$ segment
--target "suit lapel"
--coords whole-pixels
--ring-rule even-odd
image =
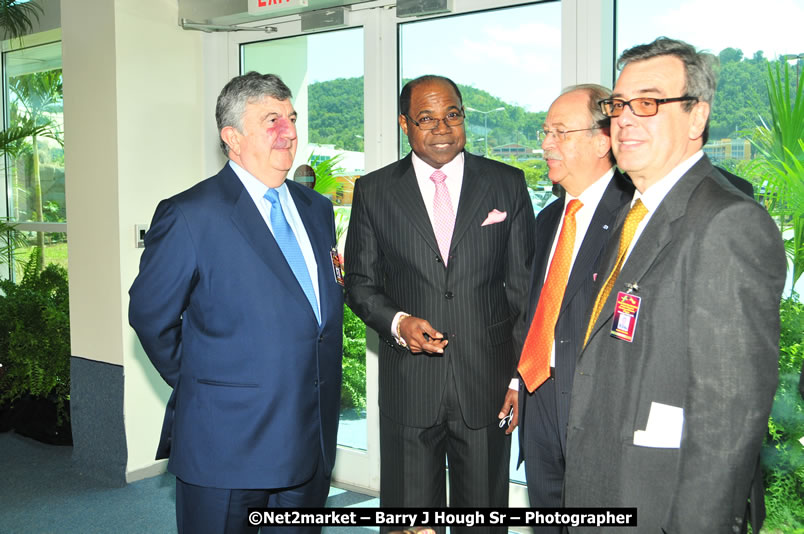
[[[685,213],[691,195],[706,174],[713,169],[705,155],[684,175],[668,193],[658,207],[640,236],[622,269],[590,335],[590,340],[602,327],[610,322],[614,311],[614,305],[618,292],[626,289],[626,284],[639,284],[661,253],[672,241],[675,234],[674,225]],[[599,272],[601,276],[608,276],[616,259],[617,247],[626,215],[631,203],[627,203],[618,217],[617,233],[606,253],[606,271]]]
[[[417,181],[410,154],[407,155],[395,169],[392,182],[393,194],[399,206],[406,215],[408,221],[420,234],[426,244],[432,248],[433,252],[440,256],[440,253],[430,219]]]
[[[450,247],[451,251],[456,247],[473,223],[478,224],[475,216],[490,188],[489,181],[479,174],[474,158],[471,154],[465,153],[463,182],[461,187],[461,191],[456,220]]]
[[[604,221],[611,221],[612,215],[622,208],[623,204],[631,198],[631,193],[623,188],[625,179],[615,169],[615,174],[611,179],[596,209],[573,266],[573,270],[570,275],[562,303],[562,313],[574,295],[584,283],[588,268],[603,252],[615,226]],[[576,269],[581,270],[582,274],[576,273]]]
[[[231,215],[233,223],[245,238],[269,270],[273,272],[284,286],[298,293],[298,298],[306,300],[304,292],[275,240],[249,194],[232,170],[231,175],[225,185],[230,191],[234,188],[239,188]],[[310,313],[315,321],[314,311],[310,307]]]

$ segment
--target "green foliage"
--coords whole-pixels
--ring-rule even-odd
[[[339,154],[331,158],[321,160],[312,152],[308,161],[315,173],[315,191],[325,196],[334,195],[337,190],[338,184],[336,176],[343,174],[346,170],[336,165],[343,159],[343,155]]]
[[[804,435],[804,406],[798,388],[800,374],[804,360],[804,305],[794,298],[782,299],[780,307],[781,327],[779,365],[779,382],[768,426],[768,432],[762,452],[762,460],[765,482],[767,517],[763,530],[789,532],[804,528],[804,449],[798,440]]]
[[[17,284],[9,280],[0,280],[0,361],[6,371],[0,378],[0,403],[12,403],[23,395],[46,398],[50,397],[55,399],[59,423],[64,418],[70,390],[70,359],[69,304],[67,273],[63,267],[51,264],[40,272],[37,267],[39,250],[35,248],[24,268],[22,280]]]
[[[24,2],[17,0],[0,0],[0,27],[4,32],[3,38],[8,39],[19,39],[21,44],[23,36],[33,31],[33,20],[39,21],[40,15],[44,14],[44,10],[36,1]]]
[[[714,140],[739,137],[739,132],[758,126],[761,117],[769,118],[770,114],[769,103],[764,81],[766,64],[764,57],[761,62],[742,58],[742,51],[728,48],[720,53],[721,68],[719,73],[718,88],[713,104],[710,119],[710,138]]]
[[[5,222],[0,218],[0,266],[7,266],[11,264],[17,250],[21,247],[28,246],[24,234],[15,229],[16,225]]]
[[[770,104],[770,124],[757,127],[753,131],[752,142],[760,156],[754,162],[753,171],[767,182],[763,200],[770,213],[778,218],[782,232],[790,227],[793,235],[786,243],[788,253],[793,261],[793,287],[804,271],[804,91],[799,83],[793,89],[789,66],[786,62],[778,62],[774,68],[767,66],[767,88]]]
[[[362,152],[364,148],[363,77],[345,78],[309,84],[309,142],[319,144],[332,144],[337,149]],[[539,149],[539,134],[547,112],[529,112],[514,104],[507,103],[483,90],[458,83],[465,106],[483,110],[505,107],[505,111],[492,113],[487,116],[488,132],[482,114],[467,112],[467,151],[482,154],[486,143],[477,139],[488,139],[489,148],[510,143],[516,143]],[[406,154],[411,149],[403,135],[402,153]]]
[[[332,144],[337,149],[362,152],[364,144],[363,135],[364,131],[363,102],[363,77],[347,78],[340,78],[329,81],[314,83],[308,86],[309,102],[309,142],[319,144]]]
[[[350,218],[351,208],[339,207],[334,209],[334,215],[336,238],[336,243],[340,243],[341,239],[347,231]]]
[[[348,306],[344,305],[343,352],[343,382],[341,394],[341,408],[353,408],[361,411],[366,408],[366,326],[351,310]]]

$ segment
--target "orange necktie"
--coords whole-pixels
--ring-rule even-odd
[[[554,339],[555,326],[559,314],[570,271],[576,231],[575,213],[583,206],[579,200],[573,199],[568,204],[565,211],[563,224],[555,251],[539,299],[528,333],[518,367],[518,371],[522,377],[529,392],[533,392],[538,387],[549,377],[550,360]]]
[[[625,220],[619,244],[617,261],[611,273],[596,298],[591,317],[587,329],[584,341],[584,347],[586,346],[592,330],[614,285],[624,262],[625,256],[640,222],[649,211],[638,198],[631,208]]]

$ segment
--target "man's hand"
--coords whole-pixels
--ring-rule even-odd
[[[507,426],[505,433],[510,434],[514,431],[518,424],[518,391],[510,388],[507,391],[504,402],[498,417],[501,421],[508,416],[512,409],[513,411],[510,422]]]
[[[433,328],[427,320],[411,316],[404,316],[400,318],[398,325],[400,335],[408,345],[409,350],[413,353],[419,353],[423,352],[443,354],[444,348],[448,343],[442,334]]]

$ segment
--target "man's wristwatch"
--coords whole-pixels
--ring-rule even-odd
[[[401,324],[404,319],[411,316],[409,314],[401,314],[397,322],[396,329],[396,340],[398,345],[404,348],[408,346],[401,334]]]

